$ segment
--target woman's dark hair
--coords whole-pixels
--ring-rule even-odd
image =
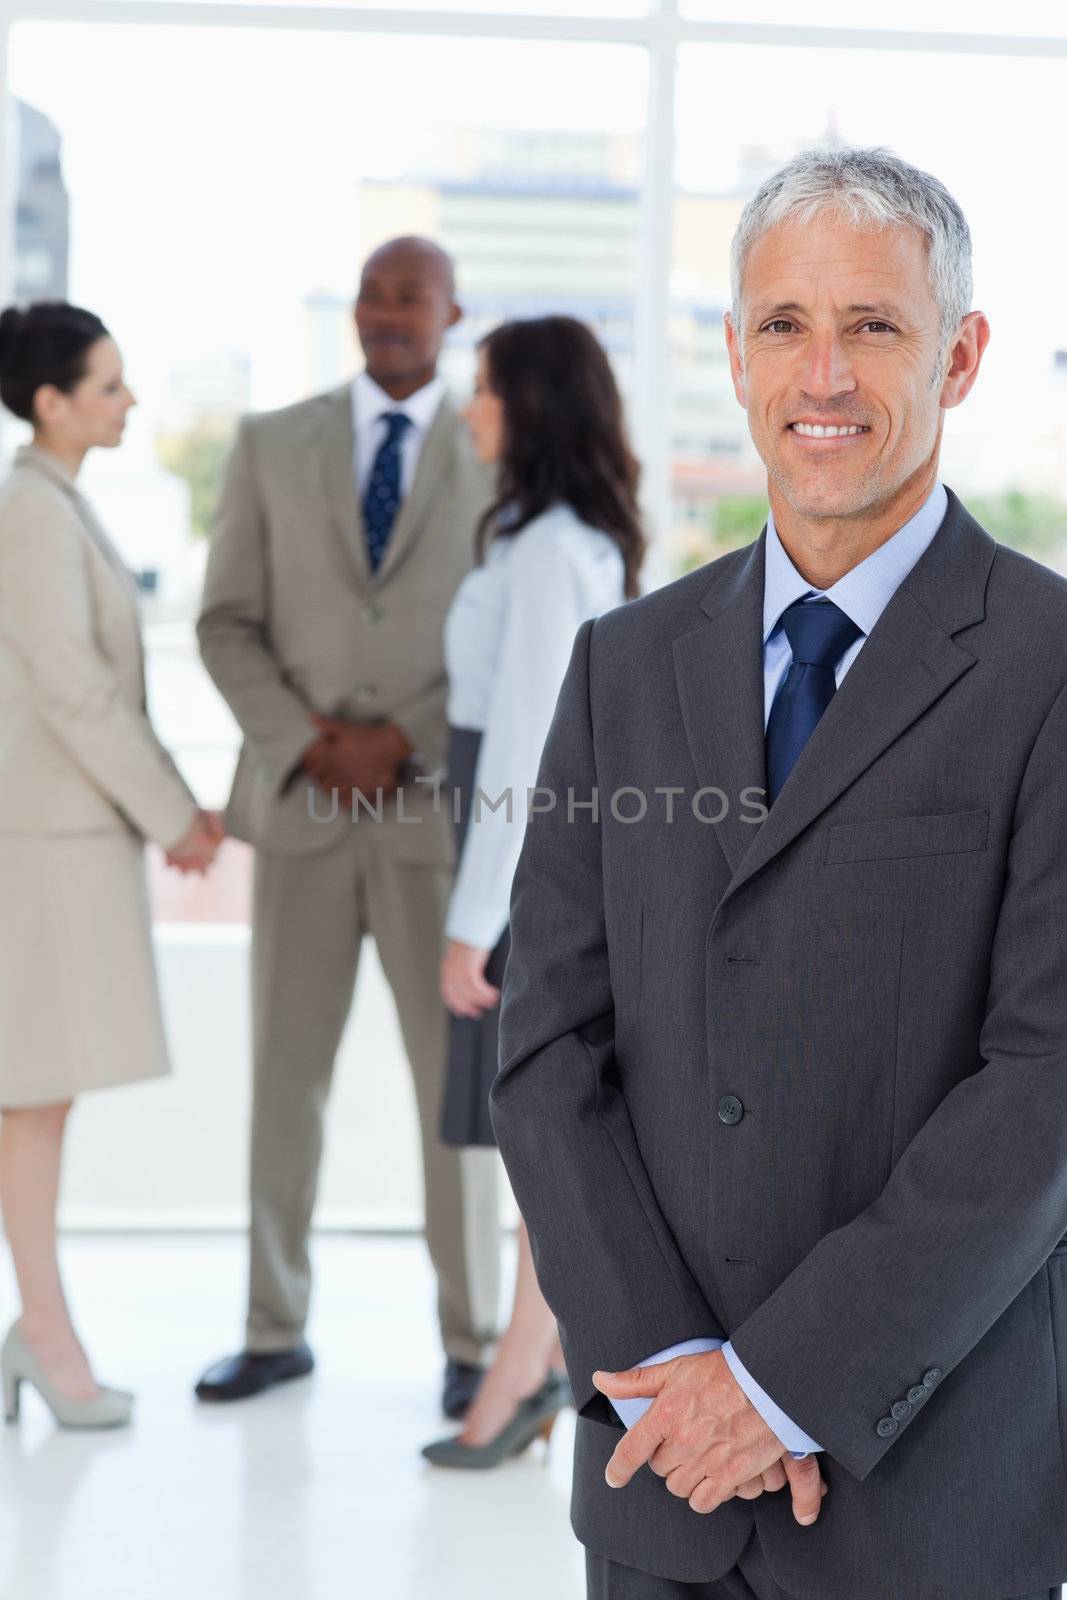
[[[23,309],[12,306],[0,312],[0,399],[8,410],[24,421],[34,423],[34,397],[41,386],[48,384],[69,395],[86,374],[89,348],[109,332],[97,315],[63,301],[38,301]]]
[[[582,521],[612,537],[624,558],[626,597],[638,594],[638,576],[646,546],[637,499],[640,468],[628,442],[621,398],[605,352],[593,333],[583,323],[567,316],[547,316],[504,323],[481,340],[490,388],[503,403],[504,436],[495,501],[477,525],[477,552],[482,557],[492,537],[512,536],[555,503],[566,503]]]

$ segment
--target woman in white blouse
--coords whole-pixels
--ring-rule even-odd
[[[450,1016],[450,1043],[442,1131],[448,1144],[493,1145],[488,1096],[497,1068],[498,1003],[505,960],[511,883],[520,852],[528,799],[579,624],[635,596],[645,544],[636,499],[639,468],[627,441],[621,400],[605,353],[591,332],[573,318],[554,316],[503,325],[480,346],[475,394],[466,414],[477,454],[498,467],[498,496],[478,530],[480,562],[459,587],[445,625],[445,650],[449,679],[449,786],[457,804],[458,870],[446,922],[447,946],[440,985]],[[569,1397],[554,1319],[538,1288],[525,1227],[520,1224],[518,1273],[513,1313],[492,1367],[477,1390],[461,1435],[426,1446],[423,1454],[440,1466],[489,1468],[546,1432]]]
[[[65,1128],[72,1104],[83,1092],[158,1076],[168,1067],[153,960],[143,866],[144,839],[152,838],[182,871],[205,871],[222,836],[221,818],[201,810],[148,721],[135,582],[77,486],[77,475],[90,448],[118,446],[134,398],[125,382],[120,354],[99,317],[58,301],[5,310],[0,318],[0,400],[33,430],[33,443],[20,449],[0,493],[0,995],[0,1205],[20,1291],[21,1311],[0,1352],[6,1418],[17,1418],[21,1384],[31,1383],[67,1427],[112,1427],[130,1420],[132,1395],[97,1384],[68,1310],[56,1253],[56,1205]]]

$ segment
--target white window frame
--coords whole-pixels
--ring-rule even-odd
[[[0,305],[11,299],[14,192],[9,134],[12,110],[7,67],[10,28],[21,21],[60,21],[101,24],[207,26],[512,40],[532,39],[641,46],[649,58],[644,161],[640,188],[638,262],[635,295],[635,357],[631,418],[636,447],[643,463],[644,500],[654,534],[670,527],[671,359],[667,331],[669,318],[678,51],[685,43],[710,43],[988,55],[1014,58],[1067,59],[1067,38],[702,21],[681,16],[679,0],[650,0],[649,14],[635,18],[576,17],[509,11],[503,0],[498,11],[387,9],[340,5],[236,3],[225,0],[0,0]],[[666,576],[662,543],[654,542],[648,576],[653,584]]]

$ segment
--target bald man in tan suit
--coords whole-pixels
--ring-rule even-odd
[[[474,526],[492,491],[436,370],[444,333],[459,318],[450,259],[427,241],[404,238],[378,249],[363,268],[355,319],[368,366],[350,386],[242,423],[226,475],[208,567],[199,636],[204,662],[245,733],[228,813],[229,830],[255,845],[253,916],[254,1099],[251,1159],[251,1267],[246,1349],[209,1369],[196,1389],[202,1400],[239,1399],[311,1370],[313,1356],[303,1337],[311,1287],[308,1244],[332,1065],[349,1011],[363,936],[372,934],[395,999],[418,1104],[425,1181],[427,1238],[438,1281],[441,1332],[446,1355],[445,1410],[460,1416],[473,1394],[496,1324],[498,1244],[495,1154],[447,1149],[438,1135],[445,1031],[437,974],[454,857],[451,816],[424,780],[443,767],[446,735],[442,622],[455,589],[473,562]],[[381,805],[381,818],[335,800],[355,790]]]

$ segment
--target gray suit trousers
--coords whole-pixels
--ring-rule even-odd
[[[281,856],[256,852],[253,906],[253,1033],[254,1077],[251,1165],[251,1247],[247,1348],[262,1351],[290,1348],[303,1337],[311,1286],[308,1240],[322,1152],[325,1112],[335,1056],[350,1009],[363,935],[372,934],[395,1001],[417,1101],[425,1185],[427,1242],[438,1280],[438,1311],[444,1349],[454,1359],[478,1365],[495,1335],[498,1293],[497,1156],[492,1150],[454,1150],[443,1145],[438,1133],[445,1060],[445,1012],[437,989],[443,922],[452,879],[450,868],[393,858],[374,848],[373,824],[352,825],[336,846],[312,855]]]
[[[771,1576],[755,1531],[735,1567],[719,1579],[706,1583],[690,1584],[652,1576],[615,1562],[590,1550],[586,1550],[587,1600],[792,1600]],[[1058,1586],[1011,1600],[1061,1600],[1061,1590]],[[970,1600],[962,1591],[958,1600]]]

